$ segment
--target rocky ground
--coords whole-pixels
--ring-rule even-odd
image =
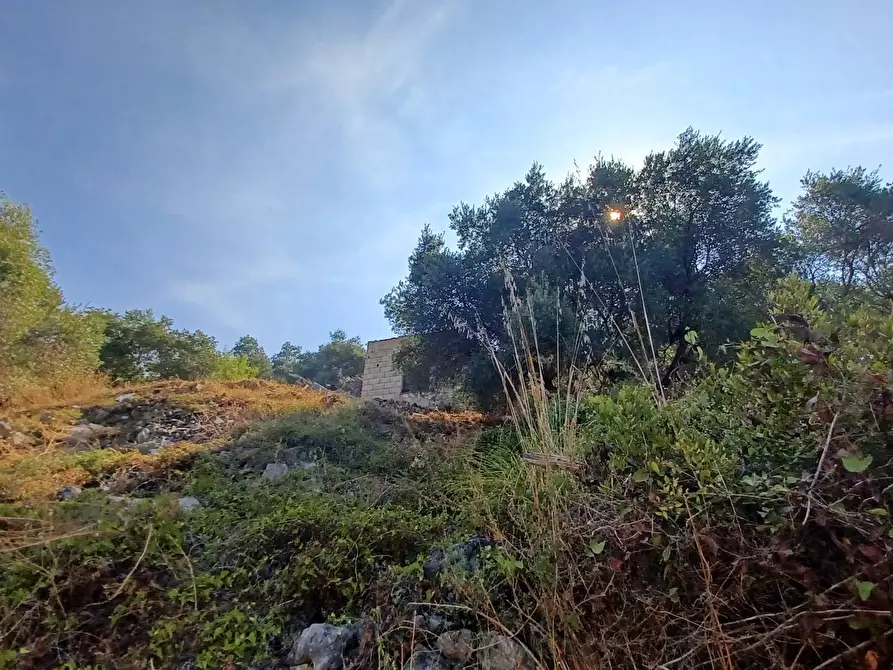
[[[478,626],[465,610],[427,605],[420,584],[436,585],[442,574],[477,574],[480,557],[494,543],[485,536],[449,541],[458,528],[424,490],[428,475],[456,445],[473,445],[485,419],[474,412],[448,414],[401,403],[374,401],[359,405],[338,394],[257,382],[246,385],[168,383],[123,390],[96,402],[21,411],[0,420],[0,497],[21,519],[0,518],[0,560],[18,574],[28,564],[61,560],[52,550],[56,538],[90,533],[91,541],[61,540],[72,567],[59,576],[64,600],[36,606],[44,615],[33,619],[24,608],[29,600],[45,598],[37,574],[30,594],[21,603],[0,585],[0,615],[21,617],[13,635],[17,648],[0,653],[0,667],[56,667],[65,662],[102,662],[104,667],[174,667],[181,668],[228,667],[329,669],[375,667],[450,669],[474,666],[493,670],[534,667],[526,648],[509,635]],[[292,603],[257,603],[253,586],[220,583],[233,550],[241,553],[248,571],[258,564],[253,552],[276,553],[280,534],[259,530],[295,510],[294,543],[317,542],[327,557],[299,551],[278,569],[270,565],[262,570],[292,592]],[[244,649],[221,639],[219,649],[195,648],[188,637],[208,635],[207,622],[229,620],[242,599],[250,600],[251,621],[278,622],[261,638],[246,625]],[[295,566],[309,560],[338,563],[317,587],[310,583],[303,604],[290,584]],[[194,600],[177,614],[153,584],[170,583],[170,569]],[[110,626],[95,619],[103,610],[109,615],[146,597],[155,604],[129,626],[127,616]],[[355,556],[357,541],[373,518],[383,541],[365,558]],[[118,605],[109,611],[102,597],[83,595],[96,587]],[[419,576],[408,580],[392,571],[403,563]],[[176,630],[168,644],[152,641],[168,629]],[[98,563],[83,556],[99,551],[107,556]],[[326,519],[300,530],[312,514]],[[122,547],[95,545],[115,536]],[[265,537],[246,545],[247,535],[259,532]],[[382,599],[383,589],[396,589],[395,596]],[[73,566],[93,564],[88,575]],[[351,585],[356,570],[364,573],[361,581]],[[112,521],[95,522],[109,510]],[[205,594],[203,583],[219,584]],[[117,553],[132,540],[133,550]]]

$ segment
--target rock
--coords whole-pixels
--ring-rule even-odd
[[[284,463],[269,463],[265,468],[262,477],[269,480],[277,480],[282,478],[289,471],[288,465]]]
[[[449,660],[461,663],[465,663],[470,659],[474,652],[474,643],[473,634],[468,628],[456,631],[449,631],[441,633],[437,640],[437,647],[441,654]]]
[[[33,446],[36,442],[34,439],[20,432],[12,432],[8,439],[14,447],[22,447]]]
[[[74,427],[68,437],[64,438],[66,442],[73,445],[83,444],[102,437],[107,437],[115,435],[120,431],[116,428],[109,427],[94,423],[81,424]]]
[[[46,424],[50,422],[53,418],[53,414],[47,411],[42,411],[40,414],[39,419],[41,423]]]
[[[482,636],[477,651],[477,659],[481,670],[534,670],[534,665],[530,656],[520,644],[511,638],[500,634],[488,633]]]
[[[200,509],[202,506],[199,500],[193,497],[183,497],[178,499],[178,504],[181,511],[188,512],[196,509]]]
[[[90,422],[101,423],[108,419],[111,414],[109,410],[101,407],[97,407],[89,412],[89,418]]]
[[[449,569],[467,572],[473,574],[477,572],[479,565],[478,559],[482,550],[496,545],[493,541],[481,536],[475,536],[464,542],[455,544],[446,550],[439,548],[432,551],[423,565],[423,573],[426,579],[433,579],[436,575]]]
[[[135,438],[136,443],[143,443],[148,442],[151,438],[151,432],[148,427],[140,429]]]
[[[447,625],[446,621],[444,617],[436,614],[433,614],[426,617],[426,626],[429,631],[435,634],[439,634],[446,629]]]
[[[60,489],[57,494],[57,498],[62,501],[67,501],[72,500],[81,494],[82,490],[80,487],[72,485],[68,486],[65,486]]]
[[[293,665],[311,663],[314,670],[340,670],[343,666],[343,657],[348,644],[356,641],[358,634],[358,629],[354,626],[340,627],[327,624],[313,624],[304,630],[289,652],[287,662]]]
[[[447,623],[444,617],[436,614],[426,616],[418,614],[413,617],[412,624],[415,629],[427,631],[436,634],[440,633],[447,628]]]
[[[224,419],[220,417],[216,417],[214,420],[214,424],[219,426],[224,424],[225,420]]]
[[[402,670],[452,670],[452,666],[438,651],[422,650],[414,653],[408,662],[404,664]]]
[[[9,421],[3,418],[0,422],[0,439],[5,439],[9,437],[12,433],[12,427]]]
[[[135,393],[126,393],[120,395],[116,397],[116,401],[119,403],[134,400],[139,396]]]

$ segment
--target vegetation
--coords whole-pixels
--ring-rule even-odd
[[[691,358],[685,332],[698,330],[704,347],[713,354],[723,342],[743,338],[765,309],[765,290],[789,268],[785,242],[770,213],[777,201],[755,167],[760,146],[750,139],[728,142],[687,130],[670,151],[650,154],[639,172],[617,161],[598,158],[583,180],[574,174],[558,185],[548,181],[538,164],[508,191],[487,199],[482,207],[460,204],[450,214],[450,226],[458,238],[458,251],[448,250],[443,237],[425,229],[410,262],[409,276],[384,298],[385,312],[398,332],[420,336],[401,355],[406,372],[420,382],[460,382],[486,400],[499,392],[500,383],[478,341],[486,339],[500,352],[512,351],[502,307],[508,298],[507,271],[518,294],[527,297],[536,316],[540,346],[554,360],[542,360],[546,384],[552,387],[561,367],[551,354],[558,348],[578,355],[564,359],[596,368],[615,353],[622,338],[634,338],[637,325],[647,331],[660,363],[660,374],[666,381]]]
[[[102,322],[95,314],[64,305],[62,292],[53,280],[53,272],[48,252],[38,244],[36,225],[28,207],[13,204],[0,193],[0,405],[31,387],[50,386],[68,377],[74,377],[94,371],[98,364],[98,348],[102,338]]]
[[[365,356],[365,350],[359,337],[348,338],[344,330],[337,330],[330,333],[330,342],[320,345],[316,352],[307,352],[287,341],[272,359],[272,371],[273,377],[285,382],[291,382],[298,377],[306,378],[329,388],[340,388],[348,378],[355,377],[362,374]]]
[[[310,623],[366,622],[349,667],[418,668],[410,656],[437,643],[429,614],[454,631],[504,635],[525,668],[660,667],[876,668],[893,656],[893,458],[893,314],[890,287],[893,188],[860,167],[805,176],[802,195],[780,223],[771,218],[776,200],[754,166],[759,147],[750,138],[731,142],[686,131],[671,150],[651,154],[640,170],[599,158],[586,176],[554,185],[536,165],[523,181],[478,208],[460,204],[451,217],[458,250],[427,228],[410,260],[409,276],[384,299],[386,314],[410,338],[399,359],[419,384],[459,382],[491,412],[420,412],[393,402],[364,402],[287,383],[305,377],[335,388],[360,371],[362,346],[339,330],[314,353],[288,343],[269,360],[256,340],[246,335],[227,353],[202,332],[179,331],[150,312],[84,313],[64,307],[24,209],[6,203],[1,278],[17,291],[0,294],[0,305],[24,325],[3,332],[5,352],[27,351],[28,333],[61,311],[82,325],[99,323],[92,364],[128,386],[81,390],[60,402],[61,385],[45,399],[17,390],[0,445],[0,668],[281,667],[296,636]],[[4,364],[26,382],[58,383],[68,371],[26,378],[28,355],[4,353]],[[486,667],[486,643],[468,664]],[[71,440],[78,430],[96,433],[87,441]],[[77,363],[71,374],[84,375],[95,368]]]

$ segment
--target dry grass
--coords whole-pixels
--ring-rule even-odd
[[[168,382],[151,385],[152,390],[158,389],[172,399],[179,400],[192,407],[200,409],[208,406],[209,399],[217,400],[234,409],[239,418],[245,421],[269,417],[291,412],[310,410],[322,410],[347,402],[349,397],[338,393],[317,391],[297,385],[291,385],[269,380],[252,379],[239,381]]]
[[[480,412],[469,410],[458,412],[449,412],[438,410],[423,412],[416,412],[409,415],[408,419],[412,421],[426,423],[441,423],[448,424],[452,423],[459,424],[478,425],[485,424],[488,420],[486,416]]]
[[[134,450],[94,449],[75,451],[60,445],[26,451],[18,450],[0,458],[0,489],[6,497],[15,501],[32,501],[51,499],[63,486],[81,486],[98,478],[108,479],[114,489],[116,481],[121,488],[126,488],[126,478],[159,474],[181,462],[193,454],[216,448],[220,443],[216,441],[200,443],[180,442],[159,448],[158,454],[144,454]]]
[[[9,419],[13,429],[28,436],[35,444],[27,446],[15,446],[8,440],[0,440],[0,497],[15,501],[45,500],[56,495],[59,489],[67,485],[81,486],[100,477],[105,481],[120,481],[134,476],[158,475],[197,452],[216,448],[226,441],[231,431],[259,419],[302,410],[324,410],[347,401],[344,396],[263,380],[186,382],[169,381],[112,388],[102,383],[102,377],[72,381],[57,388],[20,396]],[[122,393],[134,393],[147,398],[165,397],[172,402],[187,407],[202,416],[215,437],[199,442],[181,442],[161,447],[156,454],[145,454],[129,449],[69,447],[63,440],[82,416],[82,408],[111,405]],[[218,417],[225,420],[220,428],[213,423]]]
[[[112,386],[106,375],[96,374],[66,378],[47,386],[25,388],[11,399],[9,409],[15,412],[39,409],[49,409],[77,404],[99,404],[112,393]]]

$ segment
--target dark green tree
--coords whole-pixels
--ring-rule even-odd
[[[887,301],[893,298],[893,184],[884,184],[876,171],[869,171],[861,166],[844,170],[833,169],[829,174],[808,171],[801,181],[803,190],[786,220],[788,230],[801,245],[801,272],[814,283],[827,282],[837,284],[844,289],[865,288]]]
[[[409,275],[383,299],[384,311],[397,332],[414,336],[396,358],[416,383],[459,383],[482,399],[491,398],[500,386],[481,342],[487,341],[506,366],[510,366],[512,346],[503,309],[513,293],[525,302],[525,312],[535,323],[546,384],[554,383],[562,361],[597,367],[607,355],[651,357],[647,334],[639,340],[648,312],[655,352],[663,363],[663,376],[668,378],[686,356],[686,331],[697,330],[708,349],[743,335],[762,311],[764,287],[784,269],[779,256],[780,239],[770,215],[776,200],[754,166],[760,146],[748,138],[731,143],[688,130],[671,150],[649,155],[640,173],[619,162],[598,157],[583,180],[573,175],[558,186],[547,180],[541,167],[535,164],[522,181],[476,207],[460,203],[448,218],[459,248],[449,250],[443,237],[426,227],[409,261]]]
[[[28,207],[12,203],[0,192],[0,404],[24,387],[50,385],[66,377],[90,373],[96,370],[103,329],[103,318],[95,312],[79,310],[65,305],[61,290],[55,282],[49,253],[39,244],[37,226]]]
[[[304,352],[301,347],[286,342],[272,360],[274,377],[283,381],[294,382],[298,377],[308,379],[329,388],[341,388],[345,380],[362,374],[365,358],[365,350],[359,337],[348,338],[344,330],[331,331],[329,342],[319,346],[316,352]]]
[[[272,366],[272,375],[274,379],[285,382],[289,382],[293,381],[290,375],[297,375],[296,370],[302,359],[306,355],[301,346],[294,345],[290,342],[285,342],[278,353],[272,356],[271,360]]]
[[[329,388],[339,388],[346,378],[362,375],[365,357],[365,350],[359,337],[348,338],[344,330],[336,330],[331,332],[329,342],[319,346],[318,350],[304,356],[300,361],[296,369],[297,374]]]
[[[272,376],[273,368],[271,361],[264,350],[253,336],[245,335],[240,338],[236,343],[231,352],[234,356],[245,358],[253,368],[257,369],[259,378],[269,378]]]
[[[100,352],[102,370],[118,381],[141,381],[166,378],[199,379],[212,376],[219,356],[215,339],[199,330],[193,332],[174,329],[172,320],[165,316],[156,319],[152,310],[129,310],[123,316],[111,313],[107,314],[106,341]]]
[[[640,248],[639,267],[654,336],[660,344],[673,347],[673,357],[664,374],[669,377],[684,359],[688,346],[684,336],[689,329],[700,332],[702,344],[712,349],[726,341],[745,338],[753,323],[766,311],[765,293],[773,281],[786,270],[781,253],[781,239],[771,213],[778,200],[755,167],[760,147],[751,137],[727,143],[718,136],[704,136],[690,129],[681,134],[674,149],[649,155],[637,177],[630,222]]]

